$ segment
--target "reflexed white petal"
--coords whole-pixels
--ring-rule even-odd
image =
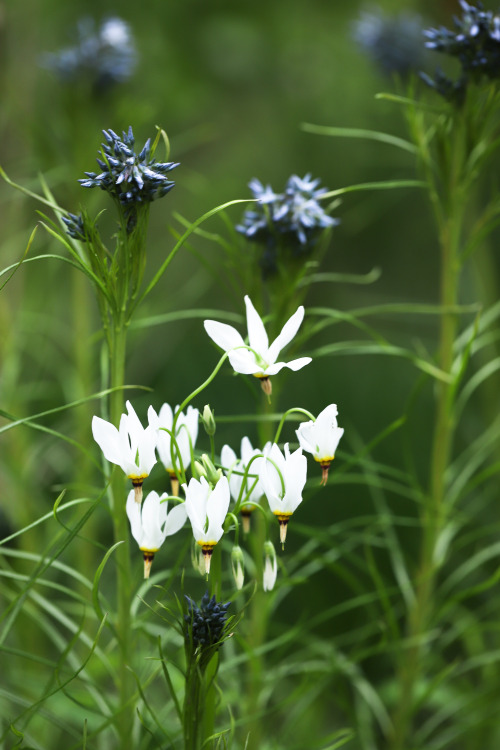
[[[122,453],[120,450],[120,444],[118,431],[116,427],[110,423],[94,415],[92,422],[92,431],[94,439],[98,444],[107,460],[115,464],[121,465],[122,459]]]
[[[276,374],[284,368],[288,366],[287,363],[281,362],[276,363],[272,364],[265,368],[265,375],[269,377],[274,375]]]
[[[186,521],[187,515],[185,503],[182,503],[173,507],[168,514],[166,523],[164,527],[164,535],[168,536],[172,535],[181,529]]]
[[[288,443],[285,447],[286,459],[286,470],[285,477],[286,493],[282,505],[282,510],[285,512],[293,513],[302,501],[302,493],[307,477],[307,458],[303,456],[301,448],[299,448],[291,454],[289,452]]]
[[[171,429],[173,424],[173,412],[171,407],[168,403],[164,403],[161,407],[158,416],[160,421],[160,425],[167,428],[167,429]],[[178,406],[175,410],[177,411]]]
[[[128,431],[131,436],[140,436],[144,428],[143,427],[134,409],[129,401],[127,401],[126,406],[128,413],[127,423],[127,427]]]
[[[302,357],[291,361],[285,364],[286,367],[294,371],[298,370],[310,363],[313,360],[309,357]]]
[[[235,328],[230,325],[211,320],[205,320],[204,325],[206,332],[215,343],[224,350],[228,351],[236,347],[246,345],[240,333]]]
[[[302,423],[296,431],[297,438],[302,449],[313,454],[316,454],[315,432],[314,427],[315,423],[312,420]]]
[[[301,324],[304,317],[304,307],[300,306],[297,310],[285,324],[277,338],[273,342],[269,348],[269,362],[274,364],[280,352],[295,336]]]
[[[185,507],[187,514],[192,526],[194,536],[197,541],[202,541],[204,534],[204,529],[207,516],[207,511],[206,509],[208,496],[210,489],[206,480],[203,476],[199,481],[192,477],[188,485],[184,484],[182,486],[186,496]]]
[[[140,504],[135,501],[135,492],[132,488],[128,495],[126,503],[126,511],[131,527],[131,532],[133,537],[139,546],[141,544],[142,532],[141,511]]]
[[[255,309],[247,294],[244,299],[246,306],[247,327],[248,333],[249,345],[267,361],[268,346],[269,346],[267,334],[262,320]]]
[[[209,496],[207,504],[207,513],[209,520],[209,525],[206,534],[207,541],[219,541],[223,533],[222,526],[225,520],[229,508],[230,498],[230,494],[228,481],[226,477],[222,477],[217,483]]]
[[[257,364],[253,353],[247,349],[237,349],[230,352],[228,356],[231,365],[235,371],[241,374],[252,374],[264,372],[263,368]]]
[[[155,550],[160,548],[164,540],[164,536],[160,522],[160,499],[158,493],[152,491],[147,496],[142,506],[142,537],[140,547],[149,550]]]

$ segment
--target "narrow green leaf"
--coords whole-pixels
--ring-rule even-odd
[[[124,541],[118,541],[107,551],[95,574],[92,589],[92,599],[94,608],[99,620],[102,620],[105,616],[100,606],[99,599],[99,585],[100,579],[107,561],[116,548],[121,545]]]
[[[418,150],[416,146],[410,142],[396,136],[386,133],[366,129],[348,128],[316,125],[307,123],[303,123],[300,128],[306,132],[318,135],[353,138],[369,140],[373,140],[397,147],[406,151],[412,154],[417,154]]]

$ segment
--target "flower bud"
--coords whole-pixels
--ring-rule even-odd
[[[202,476],[206,478],[206,472],[204,467],[201,462],[200,462],[196,460],[193,465],[192,470],[193,475],[195,479],[199,480]]]
[[[277,564],[276,553],[273,544],[269,541],[264,542],[264,561],[263,584],[264,591],[271,591],[274,587],[277,576]]]
[[[231,555],[231,561],[232,571],[236,586],[238,590],[242,589],[244,582],[244,559],[243,552],[240,546],[236,545],[232,548]]]
[[[204,407],[201,419],[204,426],[206,432],[209,436],[213,436],[216,431],[216,424],[214,414],[214,410],[211,410],[208,404]]]
[[[207,454],[202,454],[201,458],[202,470],[203,474],[210,485],[215,486],[222,477],[223,473],[221,469],[215,469],[215,467],[211,460]]]

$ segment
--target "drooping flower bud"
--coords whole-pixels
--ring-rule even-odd
[[[235,545],[232,549],[231,554],[231,561],[232,571],[236,586],[238,590],[242,589],[244,582],[244,558],[242,549],[239,545]]]
[[[264,543],[264,561],[263,584],[264,591],[271,591],[274,587],[277,576],[277,562],[275,549],[273,545],[269,540]]]

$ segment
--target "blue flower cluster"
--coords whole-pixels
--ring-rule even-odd
[[[249,239],[264,245],[267,249],[262,262],[265,271],[272,272],[275,268],[279,246],[284,245],[291,250],[292,256],[299,256],[311,251],[322,230],[338,224],[339,220],[328,216],[317,200],[327,192],[327,188],[319,188],[320,179],[312,179],[309,173],[303,179],[293,174],[289,179],[283,193],[277,195],[269,185],[264,186],[257,178],[248,183],[253,196],[258,202],[255,206],[245,212],[241,223],[235,228]]]
[[[482,3],[478,2],[476,7],[463,0],[459,0],[463,13],[460,19],[454,18],[455,30],[450,30],[444,27],[429,29],[423,32],[426,39],[425,46],[430,49],[447,54],[458,59],[462,69],[462,78],[457,82],[449,81],[442,73],[438,74],[435,81],[423,76],[426,83],[448,98],[463,98],[469,77],[478,82],[483,75],[490,79],[500,78],[500,16],[484,10]]]
[[[95,90],[106,90],[114,84],[121,83],[130,78],[136,66],[137,56],[133,39],[128,24],[117,16],[104,21],[97,29],[93,20],[89,18],[83,19],[77,25],[77,41],[75,45],[55,53],[48,53],[43,56],[41,61],[44,66],[56,72],[62,80],[74,82],[78,78],[89,81]]]
[[[127,208],[132,208],[140,204],[148,203],[164,196],[174,187],[175,182],[167,179],[165,174],[180,164],[174,162],[158,163],[154,159],[150,160],[150,142],[149,138],[138,156],[134,151],[134,138],[132,128],[129,127],[128,133],[123,133],[121,138],[111,130],[103,131],[107,143],[102,145],[104,159],[96,159],[103,172],[99,174],[92,172],[86,172],[86,179],[79,179],[80,184],[84,187],[99,187],[107,192]]]
[[[359,18],[353,26],[353,35],[355,40],[385,75],[397,74],[404,78],[412,72],[420,69],[424,62],[425,51],[422,44],[422,19],[416,14],[409,12],[402,12],[396,15],[386,15],[380,8],[362,10]]]
[[[200,647],[204,648],[212,646],[216,644],[220,641],[227,619],[227,611],[231,603],[222,604],[217,602],[214,595],[211,599],[206,591],[201,600],[200,608],[190,597],[186,595],[188,613],[184,617],[185,621],[187,625],[185,635],[189,643],[192,643],[194,648]]]

